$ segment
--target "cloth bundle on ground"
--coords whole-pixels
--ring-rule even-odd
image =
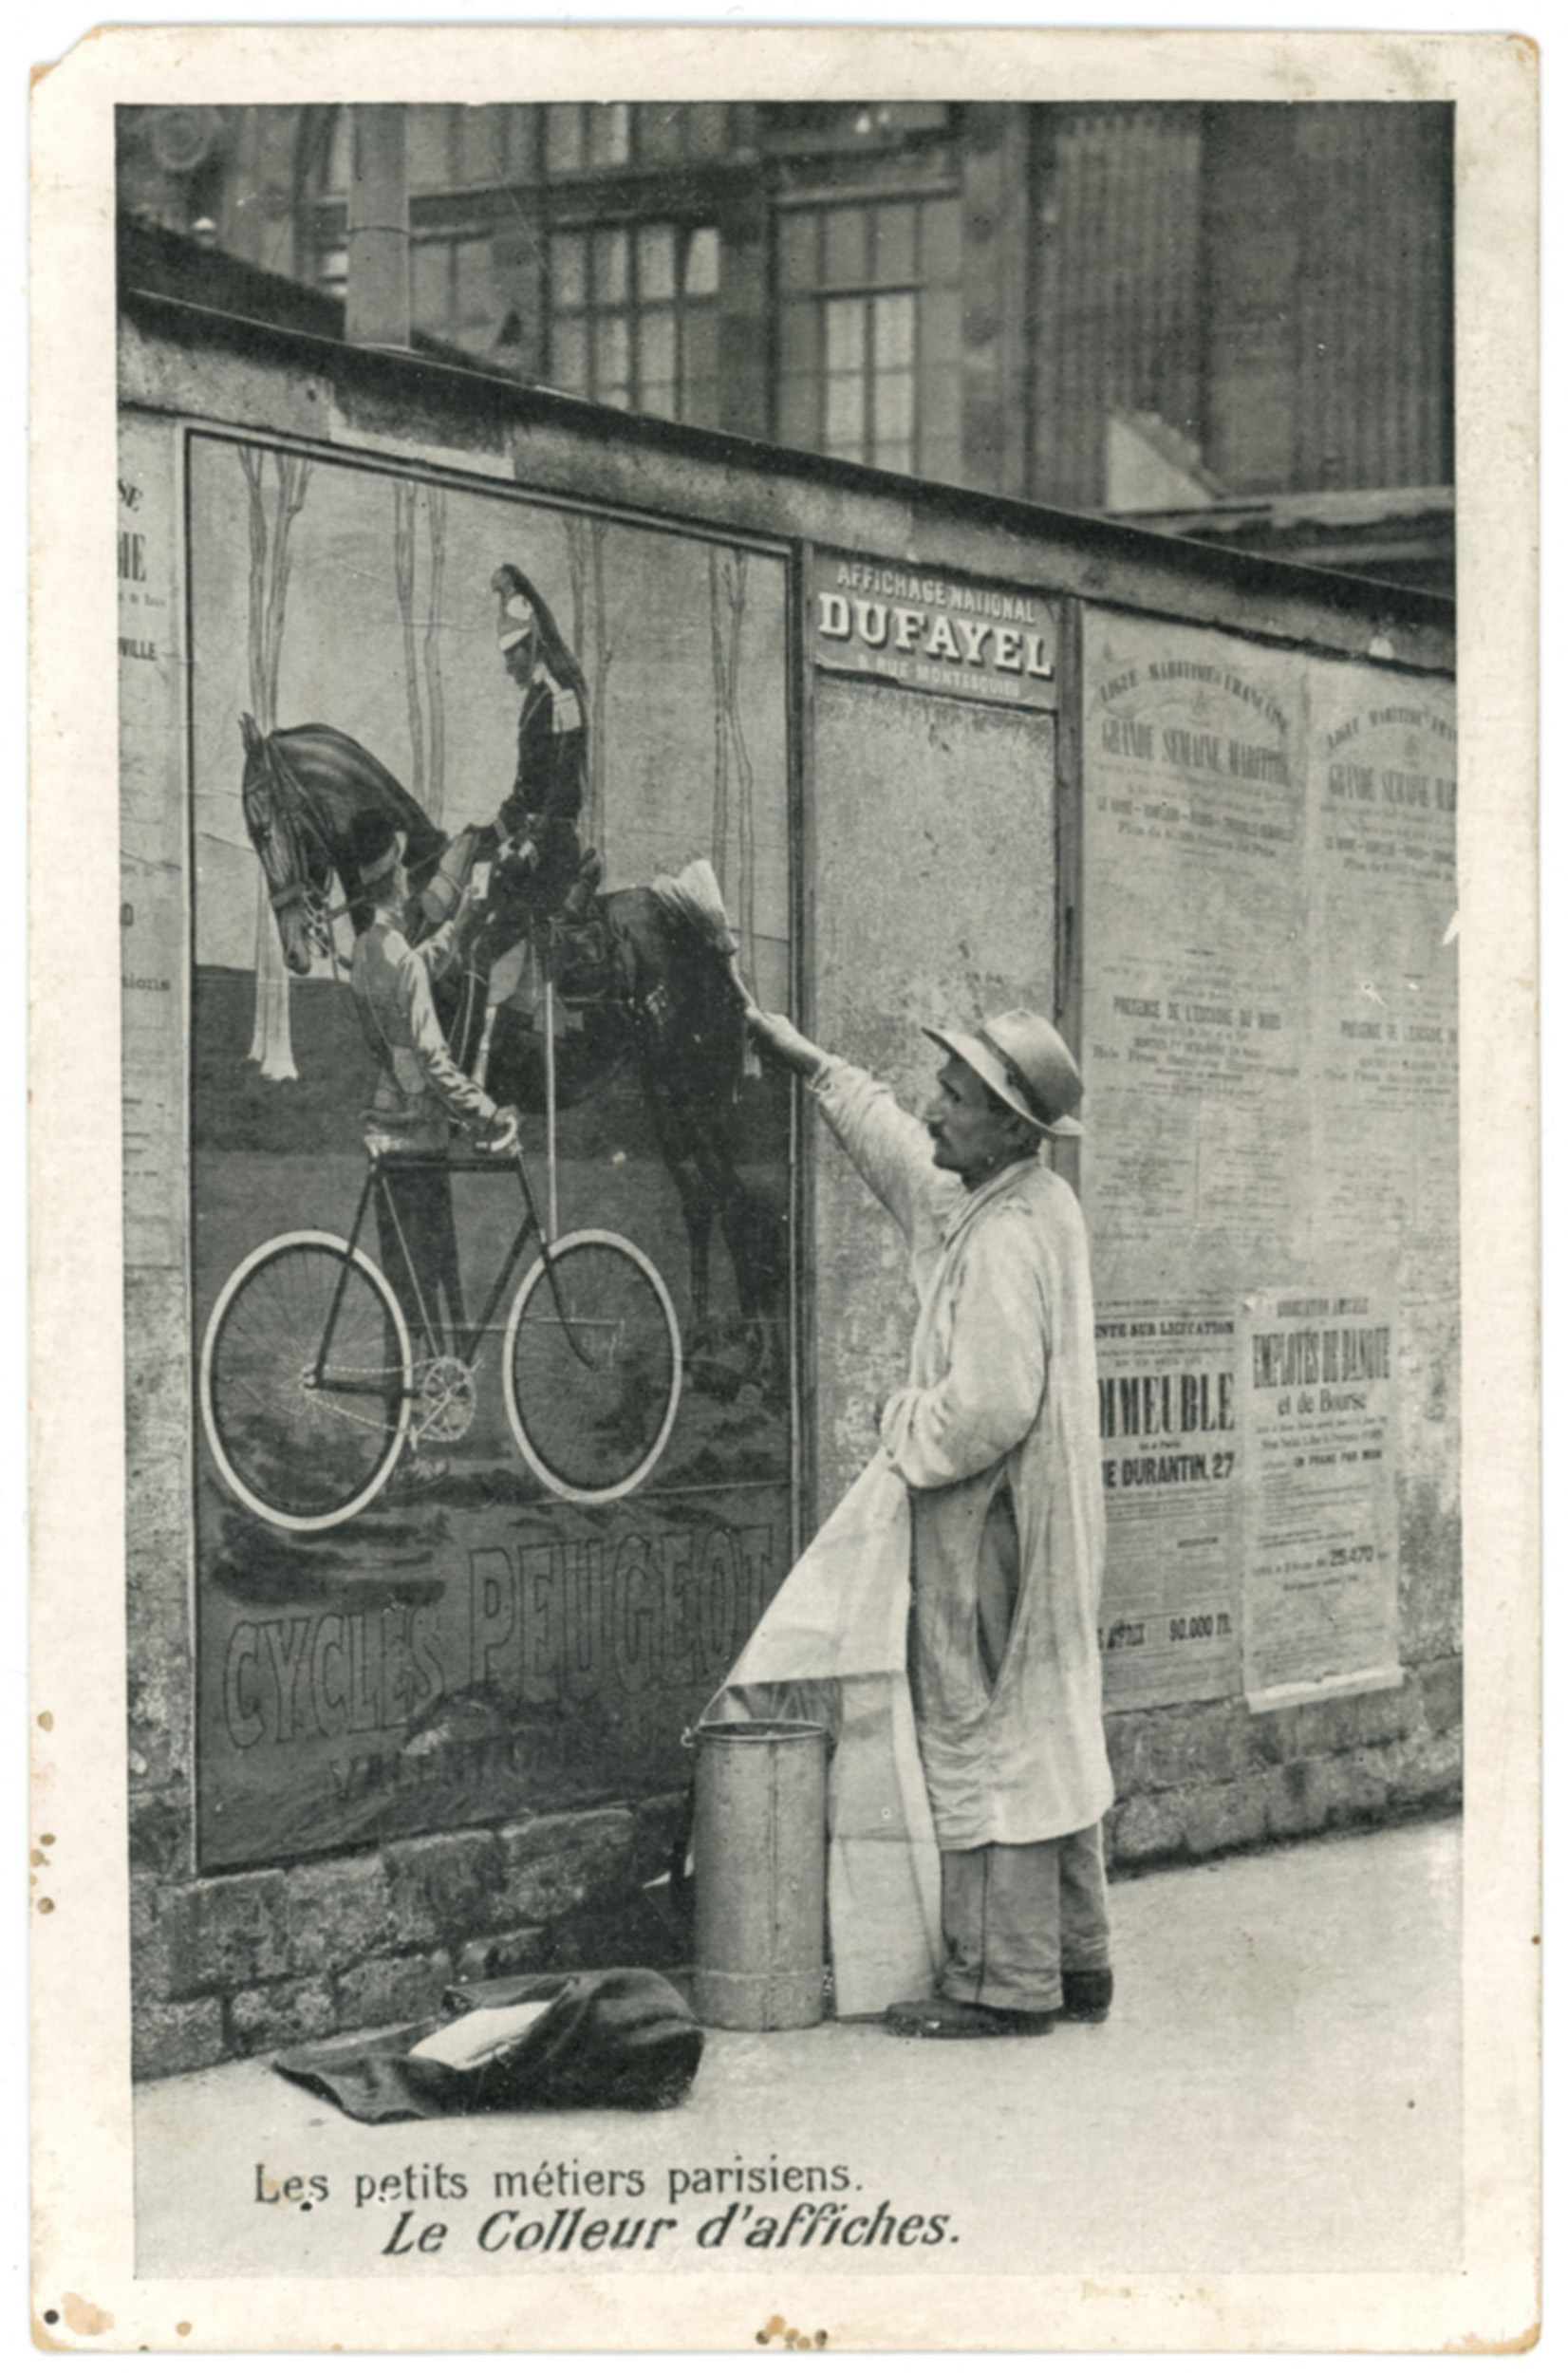
[[[649,1970],[629,1969],[475,1982],[446,1990],[441,2018],[404,2026],[357,2042],[301,2046],[280,2053],[271,2064],[278,2073],[333,2102],[356,2121],[377,2122],[503,2111],[604,2108],[656,2109],[677,2105],[688,2093],[701,2056],[704,2034],[684,2000],[668,1980]],[[465,2066],[421,2053],[420,2046],[439,2047],[440,2031],[463,2014],[538,2005],[539,2014],[494,2054]]]

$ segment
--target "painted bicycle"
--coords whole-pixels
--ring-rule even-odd
[[[200,1359],[200,1405],[211,1453],[229,1490],[254,1514],[291,1532],[322,1532],[360,1515],[387,1485],[404,1452],[460,1441],[475,1420],[477,1382],[497,1331],[495,1322],[531,1245],[537,1251],[511,1302],[501,1340],[501,1382],[511,1432],[525,1465],[551,1492],[590,1505],[633,1492],[658,1466],[674,1428],[683,1376],[681,1334],[669,1293],[650,1260],[625,1238],[594,1228],[557,1233],[552,1159],[548,1219],[542,1219],[520,1148],[507,1153],[374,1151],[348,1237],[308,1229],[282,1235],[259,1246],[234,1270],[219,1295],[206,1330]],[[513,1177],[522,1200],[517,1225],[474,1324],[442,1327],[429,1309],[405,1242],[395,1191],[399,1177],[434,1169]],[[408,1312],[361,1241],[373,1208],[388,1241],[403,1242],[402,1268],[420,1306]]]

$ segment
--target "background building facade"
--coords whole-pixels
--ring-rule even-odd
[[[1008,497],[1143,518],[1165,529],[1443,591],[1452,574],[1451,119],[1447,106],[868,103],[635,103],[409,107],[406,120],[415,327],[518,378],[615,406]],[[343,291],[354,128],[347,109],[239,108],[122,110],[119,183],[124,210],[329,294]]]

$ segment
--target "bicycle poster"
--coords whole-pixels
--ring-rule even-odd
[[[575,1507],[543,1486],[516,1454],[501,1406],[502,1325],[478,1346],[462,1402],[423,1418],[420,1476],[330,1531],[280,1533],[204,1469],[196,1485],[203,1860],[212,1867],[262,1859],[287,1840],[318,1847],[481,1820],[518,1801],[556,1810],[613,1788],[683,1785],[677,1704],[734,1659],[788,1563],[790,1537],[789,1108],[775,1086],[744,1066],[735,1001],[719,962],[690,989],[651,931],[638,1012],[592,979],[558,1005],[558,1196],[562,1229],[608,1228],[644,1250],[679,1299],[687,1351],[672,1437],[633,1498]],[[520,704],[497,646],[496,567],[520,563],[580,661],[589,782],[580,838],[598,851],[607,893],[707,859],[735,915],[740,966],[773,1005],[790,1000],[790,789],[782,658],[785,582],[778,557],[608,519],[202,436],[189,453],[195,876],[192,1116],[196,1307],[206,1311],[244,1253],[296,1225],[347,1229],[360,1186],[373,1074],[350,994],[351,917],[288,975],[241,810],[240,715],[263,701],[286,768],[292,728],[320,720],[378,756],[435,824],[487,823],[513,786]],[[498,1098],[534,1106],[525,1152],[545,1181],[540,965],[526,940],[504,950],[490,984],[488,1082]],[[517,1220],[515,1186],[476,1176],[453,1182],[474,1317]]]

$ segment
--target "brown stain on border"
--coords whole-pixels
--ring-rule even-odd
[[[1530,2352],[1539,2345],[1541,2326],[1538,2317],[1520,2336],[1500,2340],[1490,2340],[1472,2334],[1444,2345],[1440,2354],[1521,2354]]]
[[[61,2293],[59,2308],[32,2313],[31,2322],[33,2342],[41,2349],[55,2351],[66,2345],[62,2329],[82,2337],[98,2337],[111,2330],[116,2323],[112,2311],[94,2305],[73,2290]]]

